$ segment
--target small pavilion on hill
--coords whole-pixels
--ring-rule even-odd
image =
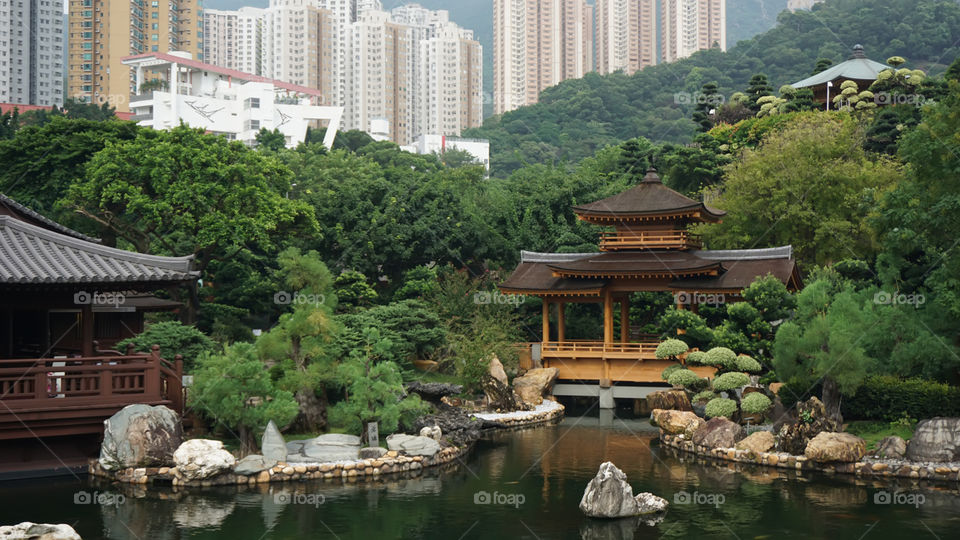
[[[862,46],[858,44],[854,46],[851,57],[843,62],[791,85],[795,88],[809,88],[814,92],[815,101],[821,104],[827,104],[828,94],[831,99],[840,93],[840,88],[843,82],[850,80],[856,82],[860,91],[867,90],[877,79],[880,72],[891,67],[867,58]],[[828,90],[828,86],[833,90]]]
[[[598,253],[544,253],[522,252],[520,264],[499,288],[505,294],[537,296],[543,301],[541,342],[532,344],[532,358],[546,367],[558,367],[560,383],[554,390],[557,395],[601,396],[601,407],[612,408],[614,398],[642,398],[663,383],[660,374],[672,361],[656,359],[655,352],[660,341],[630,334],[630,294],[641,291],[672,291],[678,308],[696,310],[699,302],[739,302],[743,290],[759,277],[773,275],[793,291],[799,288],[801,283],[791,246],[761,249],[727,250],[703,250],[699,237],[687,230],[692,223],[719,223],[726,213],[683,195],[663,185],[652,167],[638,185],[615,196],[573,208],[577,218],[609,229],[600,233]],[[601,303],[603,307],[603,337],[595,340],[567,340],[565,333],[565,306],[570,303]],[[619,329],[614,326],[614,312],[618,307],[620,316]],[[693,367],[703,375],[712,374],[712,368]]]

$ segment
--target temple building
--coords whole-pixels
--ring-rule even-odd
[[[867,90],[877,79],[880,72],[886,69],[890,69],[890,66],[871,60],[866,57],[863,47],[859,44],[854,46],[852,54],[849,59],[839,64],[832,66],[821,72],[790,85],[797,89],[809,88],[813,91],[815,100],[822,105],[840,93],[840,89],[843,82],[850,80],[857,83],[859,90]]]
[[[613,398],[643,398],[663,383],[660,374],[672,362],[654,357],[659,340],[630,335],[630,294],[642,291],[672,291],[678,308],[697,310],[698,299],[710,295],[727,303],[741,300],[741,292],[760,276],[773,275],[793,291],[800,288],[801,280],[790,246],[762,249],[726,250],[703,250],[699,237],[687,230],[694,223],[719,223],[726,213],[683,195],[663,185],[654,169],[649,170],[640,184],[615,196],[572,208],[579,219],[609,229],[600,233],[599,253],[544,253],[522,252],[520,264],[499,288],[505,294],[536,296],[542,299],[542,341],[533,345],[533,361],[559,369],[559,383],[554,390],[555,395],[599,396],[601,408],[613,408]],[[566,339],[565,308],[570,303],[601,303],[603,307],[603,338],[589,341]],[[703,376],[713,372],[711,367],[691,367]],[[619,325],[615,325],[615,311],[619,311]]]

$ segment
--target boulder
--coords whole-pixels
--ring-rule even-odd
[[[277,461],[268,459],[263,455],[251,454],[239,460],[234,468],[236,474],[248,476],[273,467],[277,464]]]
[[[692,439],[695,444],[705,446],[709,448],[734,448],[736,444],[746,436],[745,430],[742,426],[723,417],[715,417],[708,421],[694,433]]]
[[[646,398],[647,405],[651,409],[657,409],[687,411],[692,411],[693,408],[686,391],[679,389],[671,389],[651,393]]]
[[[488,374],[494,379],[506,386],[509,382],[502,363],[495,355],[490,361],[488,369]]]
[[[442,429],[435,425],[433,426],[426,426],[420,429],[419,435],[423,437],[428,437],[433,439],[439,442],[442,437]]]
[[[600,466],[597,474],[588,484],[582,497],[579,507],[583,513],[589,517],[598,518],[621,518],[665,511],[667,505],[666,501],[648,493],[643,493],[635,497],[632,488],[628,482],[625,474],[611,462],[604,462]]]
[[[797,404],[797,420],[790,423],[784,423],[777,431],[777,449],[795,455],[803,455],[807,445],[816,435],[822,432],[839,432],[841,427],[837,421],[826,414],[825,406],[817,397],[811,397],[806,401]]]
[[[772,433],[765,431],[756,431],[735,444],[735,448],[739,450],[747,450],[756,455],[770,451],[775,446],[776,440]]]
[[[289,441],[285,443],[288,455],[293,454],[301,454],[305,445],[307,441],[305,440],[296,440],[294,441]]]
[[[288,454],[287,446],[282,435],[273,420],[270,420],[265,430],[262,438],[261,447],[262,454],[265,459],[280,462],[285,462]]]
[[[436,413],[422,416],[414,420],[413,430],[418,433],[425,427],[438,426],[449,443],[462,447],[469,445],[480,437],[482,429],[497,427],[497,423],[491,421],[479,419],[468,414],[460,408],[442,402],[436,405]]]
[[[375,459],[383,457],[388,451],[387,449],[377,446],[375,447],[367,447],[359,449],[359,459]]]
[[[360,447],[360,437],[344,434],[325,434],[305,441],[302,454],[316,462],[339,461],[354,461],[358,459]]]
[[[882,458],[899,459],[903,459],[907,451],[907,442],[902,438],[898,436],[888,436],[879,441],[874,455]]]
[[[463,386],[454,384],[433,382],[429,383],[422,383],[418,381],[413,381],[405,385],[405,388],[408,393],[413,393],[418,395],[425,401],[433,403],[438,403],[444,397],[455,395],[459,394],[463,392]]]
[[[231,471],[236,463],[234,456],[224,448],[221,441],[202,439],[194,439],[183,442],[176,450],[173,455],[173,461],[176,467],[177,475],[187,481],[202,480],[211,478],[225,472]]]
[[[435,440],[429,437],[408,435],[406,434],[393,434],[386,438],[388,449],[392,451],[402,451],[411,456],[422,456],[433,457],[440,449],[440,444]]]
[[[495,377],[489,375],[483,378],[482,387],[488,402],[488,408],[492,411],[502,413],[528,409],[528,407],[510,386],[502,383]]]
[[[835,462],[848,463],[856,462],[863,458],[866,451],[866,445],[864,440],[852,434],[840,432],[820,432],[808,444],[804,453],[808,460],[821,463]]]
[[[23,522],[19,524],[8,526],[0,526],[0,537],[4,540],[81,540],[81,538],[71,526],[64,524],[38,524],[30,522]]]
[[[913,436],[907,446],[906,457],[913,461],[924,461],[943,462],[960,461],[960,418],[935,417],[931,419],[920,421],[917,425]]]
[[[174,451],[182,444],[183,433],[181,421],[176,412],[162,405],[156,406],[136,404],[126,406],[105,421],[104,439],[101,446],[99,463],[106,470],[115,470],[133,467],[145,467],[166,466],[172,464]]]
[[[543,401],[543,397],[551,392],[552,387],[558,376],[560,370],[552,367],[550,368],[537,368],[528,370],[523,376],[516,377],[513,382],[513,386],[516,393],[527,405],[540,405]]]
[[[651,424],[655,425],[665,432],[671,434],[684,434],[690,438],[699,428],[705,424],[705,421],[694,413],[689,411],[654,409],[651,413]]]

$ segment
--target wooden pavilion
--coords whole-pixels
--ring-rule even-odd
[[[859,44],[854,46],[852,53],[849,59],[839,64],[832,66],[821,72],[790,85],[796,89],[809,88],[813,91],[815,101],[823,105],[827,104],[828,98],[832,99],[841,92],[841,85],[847,81],[853,81],[857,84],[860,91],[867,90],[877,79],[880,72],[891,67],[867,58],[863,47]],[[832,104],[828,109],[834,108]]]
[[[719,223],[726,213],[683,195],[663,185],[652,167],[637,186],[609,198],[572,208],[579,219],[610,229],[600,233],[599,253],[544,253],[522,252],[520,264],[500,287],[502,293],[535,296],[542,299],[542,341],[533,345],[533,360],[559,369],[558,395],[600,395],[601,405],[612,407],[612,397],[645,397],[653,384],[662,384],[660,373],[671,362],[654,357],[659,340],[630,335],[630,294],[640,291],[673,291],[678,309],[695,309],[704,296],[724,302],[738,301],[743,290],[759,277],[773,275],[793,291],[800,287],[800,279],[791,246],[763,249],[727,250],[703,250],[700,238],[687,230],[692,223]],[[603,339],[583,341],[566,339],[565,308],[569,303],[603,303]],[[614,325],[616,308],[620,315],[619,329]],[[711,368],[697,368],[705,374]],[[639,385],[648,389],[627,389]],[[551,332],[552,312],[555,331]]]

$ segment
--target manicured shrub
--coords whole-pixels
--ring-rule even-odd
[[[693,396],[691,402],[694,403],[713,400],[718,397],[716,393],[710,390],[705,390],[700,392]]]
[[[845,419],[856,420],[876,420],[895,421],[905,416],[918,419],[925,419],[937,416],[952,417],[960,416],[960,387],[918,378],[903,379],[893,376],[878,375],[866,378],[854,396],[846,397],[842,403],[842,412]]]
[[[693,365],[705,365],[706,353],[702,351],[693,351],[688,353],[686,357],[686,363]]]
[[[706,386],[707,381],[692,371],[687,369],[680,369],[672,372],[668,378],[668,382],[672,385],[677,386],[681,386],[688,389],[695,390],[700,389]]]
[[[751,414],[763,414],[771,407],[772,403],[770,399],[765,395],[759,392],[753,392],[744,397],[741,402],[741,409],[745,412]]]
[[[666,381],[668,381],[671,374],[679,370],[685,369],[683,365],[679,364],[672,364],[663,370],[661,374],[661,378]]]
[[[759,373],[762,369],[761,364],[751,357],[746,355],[741,355],[736,358],[736,368],[740,371],[752,373]]]
[[[731,399],[721,398],[715,398],[708,402],[705,407],[705,413],[708,418],[722,417],[731,418],[737,410],[737,405],[735,401]]]
[[[196,328],[176,321],[166,321],[150,324],[145,331],[134,337],[119,342],[116,346],[117,350],[125,353],[127,344],[133,344],[135,351],[143,353],[150,352],[154,344],[159,345],[159,352],[162,357],[172,362],[177,354],[183,355],[185,372],[192,372],[198,357],[205,353],[217,353],[218,346],[213,340]]]
[[[749,378],[746,374],[738,372],[729,372],[717,376],[713,381],[712,387],[714,391],[729,391],[749,384]]]
[[[659,344],[656,350],[656,358],[661,359],[675,357],[684,353],[689,349],[686,343],[678,339],[667,339]]]
[[[737,355],[731,350],[725,347],[715,347],[706,352],[705,364],[715,366],[726,369],[735,369]]]

